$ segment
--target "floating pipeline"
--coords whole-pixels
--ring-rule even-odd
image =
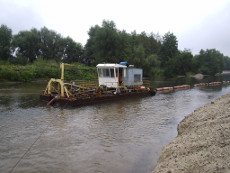
[[[171,87],[166,87],[156,88],[156,91],[159,92],[169,92],[174,90],[178,90],[189,89],[191,88],[191,85],[179,85]],[[224,81],[222,82],[218,82],[202,83],[194,84],[194,87],[205,87],[212,86],[216,86],[224,84],[230,84],[230,81]]]
[[[173,89],[173,87],[163,87],[161,88],[156,88],[157,92],[162,91],[172,91]]]
[[[209,83],[197,83],[199,84],[194,84],[194,87],[200,87],[209,86]]]
[[[189,89],[190,87],[190,85],[176,85],[178,86],[168,87],[164,87],[155,89],[158,91],[156,92],[167,92],[179,89]]]
[[[230,81],[223,81],[223,84],[229,84],[230,82]]]
[[[209,83],[204,83],[194,84],[194,87],[198,87],[211,86],[215,86],[223,84],[220,82],[211,82]]]
[[[211,86],[217,86],[223,84],[221,83],[225,84],[230,83],[229,81],[225,81],[221,82],[214,82],[206,83],[202,83],[194,84],[194,87],[198,87]]]
[[[188,85],[177,85],[179,86],[175,86],[172,88],[177,89],[188,89],[192,86]]]

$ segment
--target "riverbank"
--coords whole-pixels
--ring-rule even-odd
[[[203,172],[214,173],[226,173],[230,172],[230,94],[227,94],[212,102],[203,106],[196,110],[191,114],[184,118],[178,126],[178,135],[171,143],[164,147],[163,151],[153,172],[154,173],[198,173]]]

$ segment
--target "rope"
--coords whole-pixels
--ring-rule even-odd
[[[21,161],[22,160],[23,160],[26,155],[31,149],[40,138],[45,132],[48,128],[50,126],[47,126],[36,139],[30,146],[27,150],[17,162],[12,168],[9,172],[10,173],[12,173],[17,166]]]
[[[39,99],[31,99],[33,100],[26,101],[21,103],[20,105],[23,105],[29,103],[33,101],[37,101]]]

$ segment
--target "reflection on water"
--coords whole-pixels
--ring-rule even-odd
[[[205,88],[193,88],[189,90],[174,91],[169,93],[158,94],[154,97],[138,98],[130,100],[124,100],[120,101],[75,108],[63,107],[46,107],[44,103],[39,101],[38,96],[45,84],[32,83],[34,84],[1,84],[0,89],[0,161],[0,172],[74,172],[89,173],[94,172],[115,173],[119,172],[126,173],[149,173],[154,167],[161,152],[162,147],[173,139],[177,134],[176,128],[178,123],[187,115],[200,106],[220,96],[229,92],[230,88],[226,86],[221,86]]]

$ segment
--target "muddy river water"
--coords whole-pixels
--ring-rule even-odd
[[[11,172],[18,173],[32,172],[78,173],[150,173],[153,169],[160,155],[163,146],[170,142],[177,134],[177,125],[184,117],[192,112],[197,108],[225,94],[230,92],[230,85],[223,85],[214,87],[196,88],[192,88],[187,90],[173,91],[169,93],[157,93],[155,97],[138,98],[74,108],[68,107],[47,107],[44,102],[39,101],[39,93],[45,87],[46,83],[12,84],[0,84],[0,172],[5,173]]]

